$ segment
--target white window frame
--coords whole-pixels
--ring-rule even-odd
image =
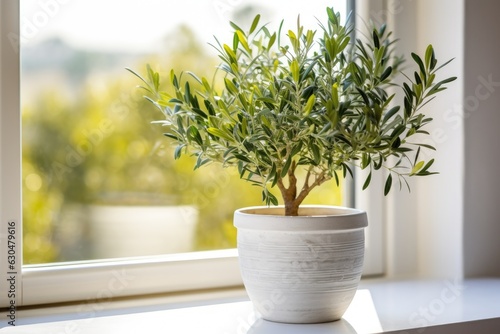
[[[20,49],[16,40],[20,35],[20,0],[0,0],[0,162],[0,276],[10,278],[15,277],[15,298],[0,288],[0,307],[8,307],[11,303],[20,306],[77,301],[99,301],[117,297],[236,286],[242,286],[236,249],[130,258],[22,266],[22,259],[21,130],[20,103]],[[370,209],[370,231],[367,235],[368,250],[365,265],[365,275],[382,274],[384,269],[382,221],[382,206],[372,200],[381,196],[371,196],[369,191],[347,196],[355,199],[355,203]],[[15,237],[15,264],[10,268],[8,254],[9,222],[15,222],[16,230],[10,229]],[[354,9],[354,1],[348,1],[348,9]],[[5,279],[1,280],[0,287],[5,284]]]

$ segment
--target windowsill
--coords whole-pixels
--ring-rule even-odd
[[[44,308],[29,308],[17,311],[16,327],[7,327],[0,330],[1,333],[93,333],[214,333],[220,334],[233,333],[273,334],[286,333],[350,333],[420,333],[424,327],[427,333],[467,333],[476,332],[487,333],[500,332],[500,279],[474,279],[458,282],[453,280],[431,281],[389,281],[368,279],[363,281],[352,303],[342,320],[330,323],[307,325],[295,325],[274,323],[263,321],[257,317],[242,289],[229,289],[215,292],[209,291],[193,295],[176,295],[129,299],[97,304],[82,303],[77,305],[63,305]],[[1,317],[5,319],[5,309]]]

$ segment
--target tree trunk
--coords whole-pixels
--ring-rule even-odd
[[[289,183],[288,188],[284,185],[282,177],[277,180],[278,189],[279,187],[284,202],[285,208],[285,216],[298,216],[298,209],[300,202],[296,201],[297,193],[297,185],[296,187],[297,180],[294,174],[295,166],[295,162],[288,172],[288,179]]]
[[[330,179],[330,177],[327,177],[325,171],[321,172],[315,179],[311,184],[309,184],[310,172],[307,173],[306,179],[300,193],[297,194],[297,180],[294,174],[295,168],[289,170],[288,175],[289,180],[289,184],[288,188],[284,186],[283,181],[281,178],[277,181],[277,185],[281,192],[285,207],[285,216],[298,216],[299,207],[300,205],[310,192],[312,189],[322,184]]]
[[[288,216],[298,216],[298,214],[299,204],[294,200],[290,201],[285,201],[285,215]]]

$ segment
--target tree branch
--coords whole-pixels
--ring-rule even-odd
[[[302,189],[309,188],[309,181],[313,167],[314,166],[310,165],[307,171],[307,172]]]
[[[316,178],[314,182],[310,185],[304,184],[304,186],[299,194],[295,199],[297,206],[305,199],[310,192],[311,190],[329,180],[330,178],[326,176],[326,171],[322,171]],[[308,171],[308,174],[310,174],[310,171]]]

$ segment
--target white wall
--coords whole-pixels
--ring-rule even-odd
[[[375,22],[388,22],[390,27],[399,39],[398,50],[406,56],[408,66],[413,65],[409,52],[424,53],[428,43],[434,46],[438,60],[444,62],[452,58],[457,58],[438,74],[442,79],[452,76],[459,76],[458,80],[449,85],[449,89],[441,94],[425,108],[424,112],[436,120],[426,129],[432,134],[428,143],[438,148],[437,152],[426,155],[427,160],[434,157],[436,162],[433,168],[441,174],[423,178],[412,178],[411,183],[411,194],[404,190],[391,192],[386,201],[385,212],[386,234],[386,272],[388,277],[462,277],[463,177],[464,168],[462,107],[460,103],[463,95],[463,52],[464,0],[358,0],[359,14],[365,19],[368,12]],[[453,121],[448,120],[449,114],[457,112]]]
[[[500,220],[498,216],[500,201],[500,179],[497,175],[500,168],[500,55],[500,21],[498,17],[500,2],[492,0],[387,0],[384,8],[390,12],[389,19],[401,40],[399,45],[403,49],[423,52],[428,43],[433,43],[439,60],[455,59],[441,74],[445,77],[451,75],[459,77],[444,94],[439,95],[425,111],[436,119],[431,128],[433,143],[437,148],[435,169],[440,171],[441,175],[415,180],[412,194],[393,194],[386,209],[387,229],[387,273],[391,276],[451,277],[500,276]]]
[[[466,80],[463,74],[464,59],[463,55],[464,43],[463,35],[464,15],[463,1],[451,0],[419,0],[417,9],[418,21],[418,48],[422,53],[429,43],[434,46],[438,59],[443,62],[455,58],[448,66],[438,73],[442,78],[457,76],[457,80],[449,85],[449,89],[437,97],[424,111],[435,119],[429,130],[432,136],[431,142],[437,149],[435,169],[441,173],[421,181],[418,191],[419,208],[418,215],[419,274],[425,277],[459,277],[463,275],[462,260],[463,256],[462,245],[463,219],[463,164],[464,158],[463,147],[464,137],[461,117],[463,110],[460,102],[463,97],[463,85]],[[449,114],[457,115],[453,122],[449,118]]]
[[[464,99],[465,114],[464,124],[465,146],[464,239],[464,275],[469,276],[485,276],[489,275],[500,276],[500,146],[500,20],[498,14],[500,10],[500,2],[492,0],[465,0],[465,72]],[[484,84],[486,80],[494,83]]]

